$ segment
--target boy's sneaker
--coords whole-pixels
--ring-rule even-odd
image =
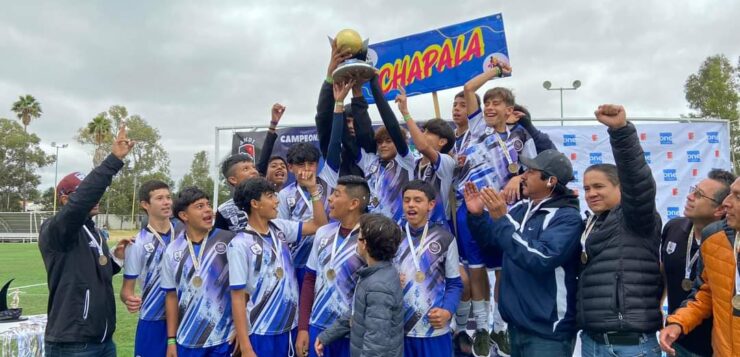
[[[453,338],[453,345],[455,350],[460,354],[468,356],[472,353],[472,340],[466,331],[462,330],[463,331],[458,331],[454,333]]]
[[[499,332],[491,332],[490,339],[492,343],[496,344],[499,356],[510,356],[511,350],[509,339],[508,330],[503,330]]]
[[[478,357],[488,357],[490,353],[491,349],[491,341],[490,336],[487,330],[483,329],[479,329],[474,333],[473,340],[473,356]]]

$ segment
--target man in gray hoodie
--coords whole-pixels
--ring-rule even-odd
[[[324,346],[350,333],[350,354],[354,357],[370,357],[374,356],[395,357],[403,357],[404,320],[403,315],[403,293],[401,287],[399,274],[391,262],[397,251],[402,235],[400,228],[389,218],[379,214],[364,214],[360,220],[360,233],[357,241],[357,253],[367,263],[367,267],[358,270],[358,280],[355,290],[353,307],[351,311],[340,318],[328,329],[319,335],[314,346],[318,355],[323,356]]]

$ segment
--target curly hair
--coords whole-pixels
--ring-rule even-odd
[[[391,219],[385,216],[378,214],[364,214],[360,219],[360,237],[366,242],[367,252],[374,259],[380,261],[391,261],[395,256],[401,241],[402,233],[400,227]]]

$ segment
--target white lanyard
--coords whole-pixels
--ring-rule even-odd
[[[165,247],[167,245],[166,244],[158,232],[149,224],[148,223],[147,227],[157,239],[160,242],[161,246]],[[170,235],[172,236],[174,233],[174,228],[171,222],[170,223]]]
[[[308,199],[306,197],[303,191],[303,188],[297,183],[296,182],[296,187],[302,199],[305,203],[308,210],[310,211],[312,216],[313,216],[313,209],[312,205]]]
[[[280,249],[279,243],[276,238],[271,228],[268,225],[268,233],[271,239],[270,249],[275,253],[276,263],[278,268],[283,268],[283,258],[279,251]],[[266,238],[253,227],[248,225],[247,228],[250,229],[256,233],[264,240]]]
[[[429,226],[428,220],[424,227],[424,229],[418,245],[417,247],[414,247],[412,238],[410,233],[408,221],[405,226],[407,240],[413,261],[417,271],[418,272],[422,271],[421,270],[418,253],[423,246],[424,241],[427,235]]]
[[[734,250],[733,255],[735,258],[735,265],[733,268],[735,272],[735,288],[736,294],[734,295],[740,295],[740,273],[738,270],[737,265],[737,261],[738,253],[740,250],[740,233],[736,233],[735,237],[734,246]]]
[[[597,220],[595,214],[591,214],[587,220],[585,229],[582,234],[580,239],[582,247],[582,252],[586,252],[586,241],[588,237],[595,225]]]
[[[199,251],[197,257],[195,255],[192,241],[187,237],[187,233],[185,233],[186,240],[188,244],[189,253],[193,262],[193,266],[195,271],[195,276],[200,276],[200,272],[202,257],[206,248],[207,241],[211,232],[209,231],[201,242]]]
[[[550,199],[549,197],[544,199],[532,210],[532,202],[531,200],[529,201],[527,211],[526,211],[521,224],[520,226],[520,230],[523,234],[525,226],[528,220],[531,218],[530,213],[530,211],[532,216],[537,210],[538,210],[540,206]]]
[[[339,247],[337,248],[337,243],[341,229],[341,224],[337,229],[334,239],[332,243],[332,247],[329,264],[330,269],[334,267],[334,260],[336,255],[337,249],[339,249],[341,251],[348,242],[353,233],[360,227],[358,223],[350,232],[345,238]]]
[[[378,202],[378,207],[380,203],[380,195],[383,178],[387,168],[381,164],[380,160],[378,160],[378,170],[376,174],[376,180],[373,186],[375,192],[370,193],[375,196]],[[385,166],[392,165],[394,161],[390,160]]]
[[[431,166],[431,162],[428,162],[426,165],[422,165],[421,159],[419,162],[416,179],[424,180],[425,178],[423,175],[430,164]]]
[[[687,248],[686,247],[685,269],[685,279],[690,279],[691,270],[694,264],[698,258],[700,253],[700,249],[697,250],[691,258],[690,255],[694,239],[694,229],[693,224],[688,237]]]
[[[97,250],[100,257],[104,257],[104,253],[102,247],[102,236],[99,238],[101,242],[98,242],[88,228],[84,225],[83,224],[83,228],[89,237],[91,242],[94,244]]]
[[[507,165],[514,163],[507,146],[505,141],[503,140],[498,132],[494,133],[499,145],[500,146],[507,161]],[[507,140],[510,136],[510,132],[508,128],[508,126],[506,130],[507,136]]]
[[[459,147],[456,139],[455,146],[455,154],[457,155],[459,154],[461,149],[465,147],[465,143],[469,135],[470,131],[470,129],[468,129],[463,135],[463,137],[461,141],[460,142]]]

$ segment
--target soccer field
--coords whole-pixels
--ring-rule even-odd
[[[45,314],[47,308],[48,290],[46,284],[46,274],[40,252],[36,243],[6,243],[0,245],[0,285],[11,279],[15,279],[11,285],[11,289],[24,286],[39,285],[21,289],[20,306],[23,310],[23,315]],[[113,277],[116,304],[117,320],[117,326],[113,337],[117,347],[117,355],[122,356],[133,356],[133,349],[135,332],[138,315],[128,313],[118,297],[123,275],[119,273]],[[132,231],[120,231],[111,233],[110,247],[114,245],[119,237],[129,237],[133,235]]]

